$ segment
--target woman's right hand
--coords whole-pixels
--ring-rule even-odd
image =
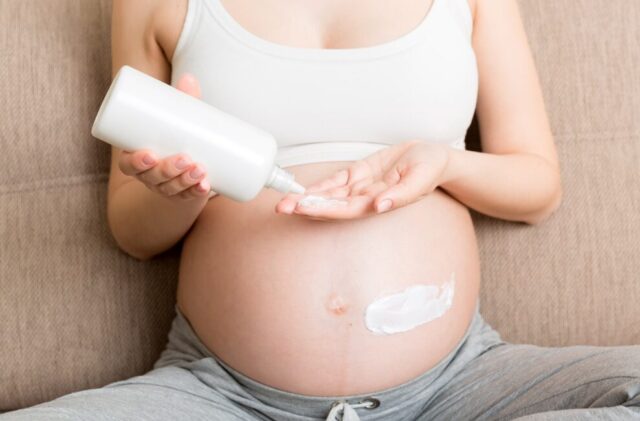
[[[143,183],[152,191],[172,199],[184,200],[209,197],[210,185],[206,177],[206,172],[203,165],[192,161],[191,157],[186,154],[182,153],[159,159],[153,151],[149,150],[123,151],[119,159],[119,168],[124,174],[134,177]],[[200,99],[201,94],[198,82],[192,75],[186,74],[180,78],[176,88],[186,93]]]

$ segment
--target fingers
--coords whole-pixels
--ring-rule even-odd
[[[305,193],[346,200],[348,204],[344,206],[303,206],[293,198],[284,201],[276,207],[276,211],[290,213],[292,208],[294,214],[307,216],[313,219],[329,220],[334,219],[348,219],[375,214],[404,206],[414,202],[432,191],[438,186],[448,159],[448,152],[446,148],[418,140],[411,140],[379,151],[324,180],[308,186]]]
[[[385,181],[392,186],[377,195],[374,200],[374,208],[380,213],[380,206],[384,200],[391,199],[391,207],[381,210],[383,211],[407,205],[420,196],[432,190],[425,184],[425,180],[432,180],[435,176],[431,167],[425,163],[417,163],[404,169],[399,172],[394,170],[395,174],[392,172],[385,176]],[[399,177],[398,181],[394,182],[397,177]]]
[[[186,189],[190,188],[193,186],[200,186],[200,192],[206,192],[209,188],[208,180],[204,179],[205,172],[201,165],[198,164],[190,166],[189,169],[171,179],[156,186],[159,191],[167,196],[171,196],[180,193]]]
[[[206,177],[206,172],[202,164],[195,163],[185,154],[179,154],[158,160],[153,152],[145,150],[140,150],[133,152],[123,151],[120,158],[119,167],[124,174],[133,176],[142,182],[151,190],[168,197],[177,196],[184,198],[200,197],[207,196],[211,188]],[[156,162],[152,164],[145,163],[145,158],[149,156]]]
[[[177,85],[177,89],[178,89],[190,95],[199,99],[202,97],[201,92],[200,86],[198,81],[191,73],[186,73],[179,78]]]
[[[133,152],[123,150],[119,159],[119,168],[125,175],[134,176],[143,172],[151,168],[156,165],[158,160],[156,156],[153,152],[146,150],[140,150]]]
[[[153,185],[158,185],[182,174],[191,166],[192,162],[185,154],[179,154],[159,160],[158,164],[147,170],[137,174],[138,178],[146,184]]]
[[[168,197],[190,198],[208,196],[211,188],[206,177],[206,171],[201,164],[193,163],[187,155],[181,154],[160,159],[151,150],[141,150],[132,152],[122,151],[119,163],[120,170],[127,175],[136,177],[141,181],[151,190]],[[202,96],[199,81],[192,74],[186,73],[179,80],[176,88],[200,100]]]
[[[314,183],[307,187],[305,193],[319,192],[322,191],[333,190],[336,192],[344,192],[343,188],[348,186],[350,189],[352,184],[365,179],[371,179],[375,173],[368,161],[357,161],[349,167],[339,171],[332,176],[324,180]]]
[[[306,193],[318,192],[343,186],[347,184],[350,176],[349,169],[344,169],[339,171],[331,177],[306,187],[305,192]]]
[[[363,190],[368,188],[373,184],[374,180],[372,176],[368,176],[358,181],[353,183],[349,188],[350,194],[354,196],[363,194]]]
[[[350,195],[359,195],[362,189],[367,187],[376,179],[380,178],[391,170],[404,153],[415,145],[425,143],[419,140],[410,140],[380,150],[362,160],[357,161],[347,168],[339,171],[329,178],[307,186],[306,193],[323,192],[331,192],[332,196],[342,197]]]
[[[195,184],[188,188],[183,190],[175,195],[183,199],[187,199],[196,198],[200,197],[207,196],[211,190],[209,184],[207,180],[203,180],[196,184]]]
[[[204,179],[205,175],[204,167],[200,164],[194,163],[185,155],[180,154],[165,159],[157,166],[141,174],[139,177],[149,185],[156,187],[157,191],[165,195],[170,196],[174,195],[202,181],[203,188],[209,188],[208,181]]]
[[[374,198],[381,193],[389,188],[389,184],[382,180],[376,182],[369,185],[362,189],[359,193],[361,195],[365,195]]]
[[[391,200],[392,203],[390,209],[406,205],[415,201],[421,197],[432,192],[438,187],[449,158],[449,149],[440,145],[421,142],[408,142],[409,146],[403,156],[399,158],[395,165],[384,175],[383,180],[392,187],[379,194],[375,199],[374,205],[378,212],[381,204],[386,200]]]

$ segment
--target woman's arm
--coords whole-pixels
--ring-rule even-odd
[[[557,155],[537,74],[517,5],[515,0],[477,0],[474,21],[473,44],[478,64],[479,76],[479,89],[476,113],[480,131],[483,153],[451,149],[440,187],[461,202],[482,213],[502,219],[522,221],[531,224],[538,223],[547,218],[560,204],[562,192]]]
[[[119,167],[120,149],[112,147],[111,169],[108,190],[107,211],[109,227],[119,246],[130,255],[141,260],[148,259],[172,247],[186,234],[208,201],[207,196],[190,200],[173,201],[152,191],[136,178],[124,174]],[[161,25],[169,26],[172,22],[159,22],[165,15],[159,7],[173,2],[165,2],[160,0],[148,1],[114,0],[112,11],[112,77],[125,63],[166,83],[170,82],[171,68],[165,53],[157,43],[154,29]],[[170,29],[176,32],[181,28],[177,27]],[[177,39],[177,33],[173,38]]]

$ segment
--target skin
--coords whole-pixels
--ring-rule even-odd
[[[312,163],[287,167],[297,180],[318,195],[344,198],[351,203],[346,208],[314,211],[295,206],[302,195],[283,195],[267,188],[249,203],[238,203],[219,195],[210,200],[194,186],[205,177],[190,180],[185,174],[193,165],[182,171],[173,166],[179,156],[158,160],[155,166],[142,165],[142,157],[153,150],[125,153],[113,147],[108,213],[112,232],[124,251],[141,259],[149,259],[183,240],[177,303],[204,344],[222,360],[253,379],[287,391],[313,395],[341,395],[372,392],[408,381],[437,364],[459,341],[470,322],[479,290],[480,270],[475,234],[468,208],[505,220],[536,225],[550,216],[560,204],[561,190],[557,157],[534,64],[517,7],[514,0],[469,0],[474,22],[472,45],[477,57],[479,80],[477,112],[483,152],[463,151],[429,143],[429,139],[407,139],[362,160]],[[307,48],[355,48],[378,44],[401,36],[418,23],[430,5],[423,0],[403,0],[402,5],[380,0],[310,2],[223,0],[224,7],[245,29],[273,42]],[[126,63],[168,83],[171,79],[171,60],[186,11],[186,0],[113,0],[113,74]],[[417,282],[441,284],[453,270],[456,274],[456,290],[452,308],[441,318],[399,335],[375,336],[364,327],[362,316],[367,305],[381,296],[400,291]],[[198,83],[184,74],[178,88],[199,97]],[[391,209],[378,214],[377,207],[386,198],[392,201]],[[281,10],[285,9],[297,18],[288,20]],[[389,357],[402,354],[402,365]]]

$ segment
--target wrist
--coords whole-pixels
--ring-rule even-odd
[[[466,151],[443,145],[443,149],[445,150],[445,163],[439,179],[438,185],[444,187],[449,183],[454,180],[458,178],[459,174],[459,164],[461,157]]]

